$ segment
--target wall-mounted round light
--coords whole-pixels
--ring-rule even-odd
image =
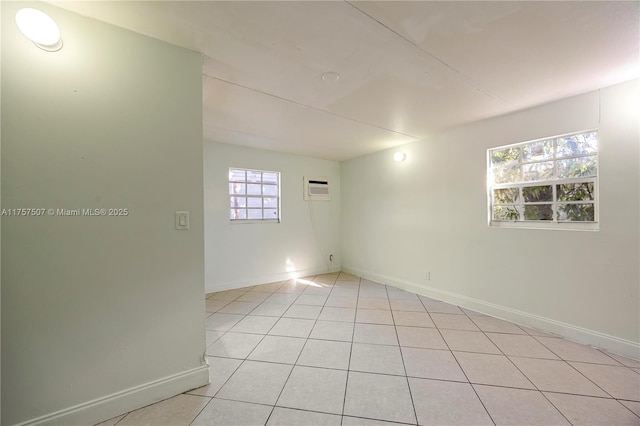
[[[406,154],[403,152],[397,151],[399,152],[395,152],[393,156],[394,161],[399,162],[401,162],[405,160],[406,158]]]
[[[19,10],[16,14],[16,23],[21,32],[41,49],[49,51],[56,51],[62,48],[62,41],[59,28],[53,19],[43,12],[39,10],[30,8],[25,8]]]

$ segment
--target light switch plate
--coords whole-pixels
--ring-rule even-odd
[[[189,212],[187,211],[177,211],[175,214],[175,226],[176,230],[188,230],[190,229],[189,222]]]

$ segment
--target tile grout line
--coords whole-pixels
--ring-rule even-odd
[[[538,339],[539,336],[534,335],[523,329],[513,322],[524,334],[496,331],[495,333],[512,335],[516,335],[532,337],[537,342],[547,349],[560,359],[554,361],[561,361],[568,364],[582,376],[605,393],[608,397],[578,394],[569,392],[543,391],[538,388],[520,368],[516,365],[509,355],[506,355],[503,349],[497,346],[487,333],[491,333],[480,328],[469,314],[463,310],[461,315],[464,315],[475,325],[479,328],[478,332],[486,338],[495,346],[502,356],[506,357],[525,378],[532,384],[535,389],[534,392],[542,393],[545,398],[565,419],[567,418],[549,399],[545,394],[545,392],[552,394],[563,394],[589,398],[596,398],[604,400],[615,400],[620,405],[624,406],[626,411],[633,413],[636,417],[640,417],[620,401],[625,400],[621,398],[617,398],[610,394],[574,366],[566,359],[557,355],[557,354]],[[407,380],[415,416],[417,422],[417,415],[410,386],[408,382],[409,378],[404,361],[404,356],[402,352],[402,346],[400,345],[395,318],[395,310],[390,307],[390,311],[394,329],[396,333],[396,338],[401,355],[401,359],[403,364],[404,374]],[[441,349],[446,350],[453,355],[456,362],[467,380],[467,383],[471,385],[490,418],[492,418],[484,404],[475,390],[475,385],[469,381],[468,377],[448,343],[444,338],[440,329],[434,322],[434,328],[436,329],[443,340],[448,349]],[[356,318],[354,317],[353,322],[353,326],[350,345],[351,349],[349,356],[349,361],[347,369],[347,381],[345,384],[345,391],[343,403],[341,423],[343,422],[345,414],[348,378],[351,368],[350,364],[354,340],[355,334]],[[609,364],[601,364],[596,362],[592,362],[574,361],[580,363],[610,367],[624,367],[631,372],[637,374],[639,372],[617,360],[608,354],[594,348],[596,350],[601,354],[606,356],[616,363],[615,365]],[[268,422],[286,385],[290,378],[293,370],[297,365],[304,349],[310,337],[312,331],[305,338],[305,342],[294,364],[293,365],[288,377],[276,400],[276,403],[272,406],[272,410],[267,419]],[[212,342],[212,344],[229,332],[239,322],[246,318],[267,299],[260,301],[251,311],[243,315],[242,319],[233,325],[229,330],[223,331],[222,335]],[[336,278],[332,289],[321,307],[320,312],[314,321],[314,325],[310,328],[313,330],[320,320],[319,317],[326,306],[328,299],[335,288],[335,283],[339,280]],[[277,317],[276,323],[271,327],[267,333],[271,330],[280,319],[290,317],[283,317],[289,309],[293,306],[300,296],[304,294],[306,290],[302,291],[304,292],[297,293],[297,297],[288,305],[284,313]],[[478,385],[500,388],[512,388],[532,391],[529,389],[499,385],[482,384],[478,383]],[[359,277],[358,286],[358,291],[356,295],[356,317],[358,310],[358,302],[360,294],[362,280]],[[421,303],[430,319],[433,321],[430,311],[425,307],[424,302],[417,294],[420,303]],[[214,397],[204,396],[205,397],[210,399],[194,418],[194,421],[208,405]],[[248,358],[255,348],[242,360],[240,364],[229,377],[233,376],[237,370]],[[548,360],[547,358],[540,358],[514,355],[514,357],[531,359]],[[325,412],[296,408],[290,408],[293,410],[323,413]],[[387,300],[389,304],[391,304],[391,300],[389,296],[389,286],[385,286],[385,291],[387,294]],[[452,380],[428,379],[430,380],[434,380],[450,382],[465,383]],[[118,423],[122,422],[130,413],[125,413],[122,418],[118,420]],[[399,377],[397,375],[378,373],[371,373],[378,375],[386,375]],[[459,352],[468,352],[487,355],[482,352],[464,351]],[[338,340],[326,339],[319,339],[335,342],[342,342]],[[408,327],[427,328],[419,325],[413,325]],[[222,309],[234,301],[226,301],[229,302],[218,310]],[[260,342],[255,346],[257,347],[267,335],[266,332]],[[344,371],[344,370],[337,368],[328,368],[332,370]],[[239,332],[238,333],[255,334],[259,334],[261,333]],[[243,294],[237,297],[235,301],[248,292],[244,292]],[[308,366],[312,368],[323,368],[325,367],[320,367]],[[354,417],[366,419],[366,417],[354,416]],[[208,313],[207,318],[215,313]],[[372,323],[362,323],[365,324],[379,324],[374,322]],[[271,295],[278,293],[275,291],[270,293]],[[639,402],[634,400],[630,399],[631,402]],[[338,321],[340,322],[351,323],[346,321]],[[287,284],[282,284],[279,289],[285,285]],[[386,346],[396,346],[394,345],[383,345]],[[332,413],[325,413],[328,414],[336,415]],[[397,311],[402,311],[402,309],[398,309]],[[188,394],[192,396],[201,396]],[[316,306],[318,305],[308,305],[310,306]],[[234,360],[238,358],[230,358]],[[224,383],[220,388],[224,387]],[[245,401],[237,401],[246,403]],[[269,361],[265,361],[264,362],[269,363]],[[251,288],[257,287],[256,285]],[[303,306],[309,306],[307,305],[300,305]],[[227,379],[226,384],[229,379]]]
[[[440,329],[437,325],[424,303],[424,301],[418,295],[418,298],[427,312],[429,317],[433,323],[441,338],[447,347],[459,368],[467,380],[467,382],[471,388],[484,409],[489,418],[495,426],[496,423],[491,414],[487,408],[484,402],[480,397],[471,382],[466,372],[462,367],[458,359],[446,340]]]
[[[394,312],[391,306],[391,300],[389,297],[389,293],[388,288],[385,284],[385,290],[387,294],[387,298],[389,303],[390,311],[397,342],[403,369],[405,374],[405,378],[410,398],[416,425],[419,423],[417,412],[409,379],[407,372],[403,354],[402,347],[400,343],[398,334],[397,327],[395,320]]]
[[[311,334],[317,323],[318,319],[315,319],[314,324],[311,328],[299,353],[294,362],[281,390],[280,391],[275,401],[271,411],[265,422],[265,426],[273,414],[273,413],[278,406],[278,402],[283,392],[287,385],[296,366],[298,366],[298,362],[306,346]],[[291,305],[292,307],[297,299],[306,291],[306,289],[302,292],[301,292]],[[322,306],[323,309],[326,303],[326,299]],[[311,281],[317,277],[315,274]],[[281,408],[287,408],[286,406]],[[334,289],[332,288],[330,292]],[[318,318],[320,314],[319,312]],[[328,294],[327,297],[328,300]]]
[[[288,383],[300,357],[307,343],[309,336],[314,328],[312,327],[308,334],[302,347],[296,359],[292,365],[288,375],[273,404],[270,412],[265,421],[265,425],[268,423],[276,408],[279,400],[287,384]],[[301,292],[296,294],[298,295],[280,317],[280,318],[274,325],[278,323],[280,319],[285,318],[284,315],[291,308],[304,292],[305,290]],[[293,282],[297,281],[294,277]],[[315,275],[311,281],[316,277]],[[286,336],[280,336],[283,337],[288,337]]]
[[[345,413],[347,394],[351,364],[351,359],[353,351],[353,347],[355,332],[355,327],[357,315],[357,307],[360,293],[361,281],[361,277],[358,281],[358,288],[356,294],[356,305],[353,320],[352,334],[351,334],[349,354],[347,369],[347,374],[346,378],[344,391],[342,412],[341,419],[341,426],[343,425]]]

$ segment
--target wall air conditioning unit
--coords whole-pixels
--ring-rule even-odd
[[[304,191],[304,200],[308,201],[323,200],[331,200],[330,181],[328,177],[304,177],[304,183],[303,187]]]

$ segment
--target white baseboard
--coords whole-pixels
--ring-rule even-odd
[[[296,278],[335,272],[340,272],[342,268],[339,266],[333,266],[328,269],[325,265],[320,267],[289,272],[284,272],[267,275],[263,275],[254,278],[241,280],[218,283],[205,283],[205,292],[209,293],[235,289],[251,286],[289,280],[293,278]]]
[[[389,285],[424,296],[439,300],[528,327],[555,334],[573,341],[603,349],[613,353],[640,360],[640,343],[627,340],[552,319],[525,312],[447,291],[410,282],[358,269],[345,266],[342,271],[374,281]]]
[[[92,425],[120,415],[205,385],[209,383],[209,366],[206,364],[201,366],[188,370],[109,395],[20,423],[14,426],[51,425],[69,426],[74,425]]]

